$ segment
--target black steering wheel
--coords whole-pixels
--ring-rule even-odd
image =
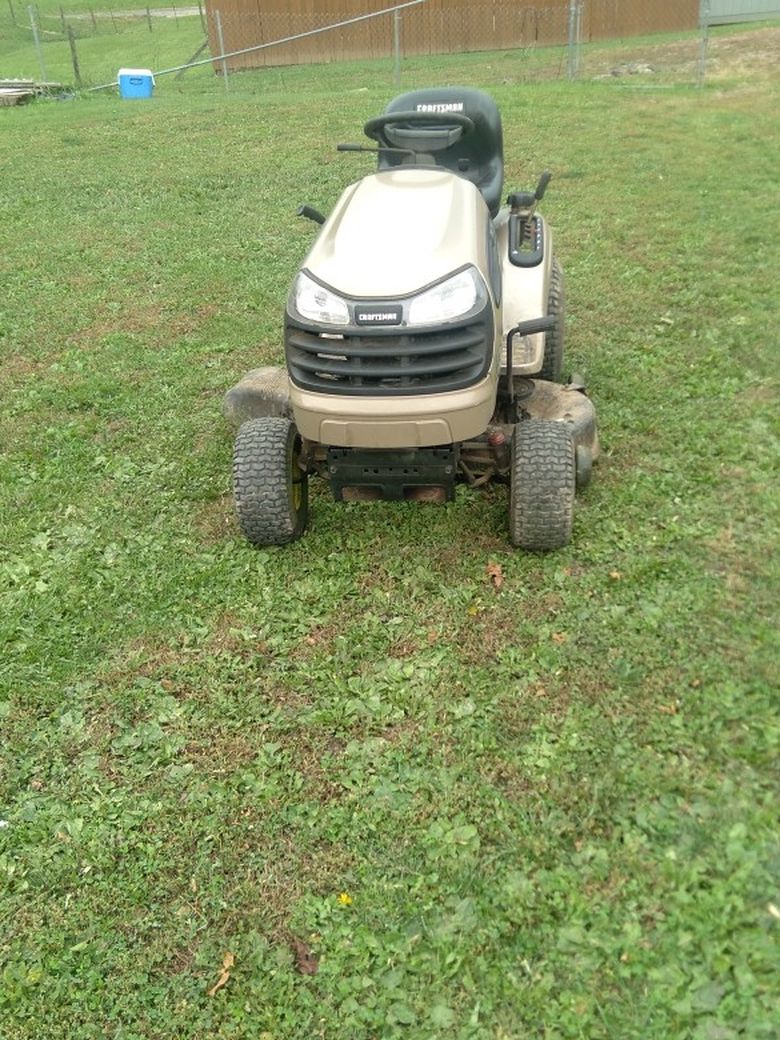
[[[443,150],[474,131],[474,121],[467,116],[452,112],[424,112],[411,110],[384,114],[373,118],[365,123],[364,132],[368,137],[378,142],[380,146],[402,148],[427,152]],[[386,127],[397,126],[396,130],[387,132]],[[419,147],[415,149],[415,141],[419,141]],[[408,124],[402,127],[397,124]]]

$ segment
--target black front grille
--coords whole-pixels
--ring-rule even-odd
[[[338,335],[313,332],[288,324],[285,337],[288,369],[293,383],[304,389],[322,393],[358,396],[396,396],[446,392],[466,388],[478,382],[488,371],[492,355],[493,335],[491,315],[489,309],[466,325],[445,330],[413,333],[406,329],[394,328],[382,334],[347,331]]]

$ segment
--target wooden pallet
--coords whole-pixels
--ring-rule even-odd
[[[14,79],[16,80],[0,80],[0,106],[10,106],[24,103],[35,97],[47,94],[59,92],[63,89],[62,84],[47,82],[38,82],[31,80]]]

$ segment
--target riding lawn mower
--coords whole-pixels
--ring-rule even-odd
[[[489,96],[469,87],[419,89],[399,96],[363,128],[373,145],[338,145],[339,151],[376,152],[377,170],[347,187],[328,218],[306,205],[298,211],[322,227],[293,283],[285,308],[285,366],[252,370],[225,396],[224,414],[238,428],[232,469],[238,525],[250,542],[260,546],[290,543],[302,535],[308,520],[308,477],[315,474],[327,480],[337,502],[370,499],[450,501],[460,480],[477,487],[495,479],[509,484],[509,538],[514,545],[537,552],[565,546],[571,535],[575,490],[587,484],[598,449],[595,412],[579,378],[562,382],[564,339],[564,281],[548,225],[536,210],[551,177],[545,171],[534,191],[512,191],[503,205],[502,123],[498,107]]]

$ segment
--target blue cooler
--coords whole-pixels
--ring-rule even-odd
[[[154,77],[150,69],[135,69],[123,68],[118,71],[118,83],[120,96],[125,99],[132,98],[150,98],[153,92],[154,82]]]

